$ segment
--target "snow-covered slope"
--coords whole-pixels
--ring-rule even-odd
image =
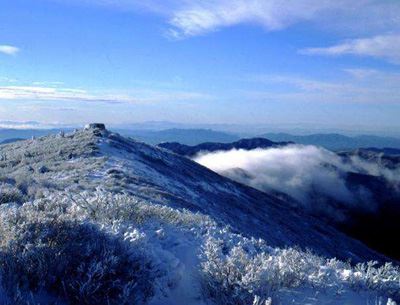
[[[398,297],[400,272],[389,264],[383,269],[359,266],[355,270],[353,266],[330,259],[335,257],[356,262],[370,260],[385,261],[384,257],[319,220],[291,209],[290,198],[281,199],[229,180],[188,159],[159,148],[119,136],[97,126],[66,135],[52,136],[0,146],[0,174],[1,186],[0,265],[2,269],[3,288],[15,303],[18,298],[26,302],[26,289],[34,292],[32,298],[38,303],[44,290],[44,304],[54,297],[60,302],[76,304],[125,304],[145,303],[156,304],[266,304],[270,301],[277,304],[291,304],[306,301],[311,304],[340,304],[349,299],[360,305],[379,296],[384,303],[391,297]],[[44,264],[58,247],[62,247],[56,256],[60,263],[56,273]],[[98,289],[106,289],[109,293],[101,294]],[[85,251],[76,250],[88,244]],[[120,266],[119,260],[123,261],[126,268]],[[304,250],[309,248],[315,255]]]
[[[304,248],[309,248],[319,254],[346,259],[351,258],[357,260],[375,259],[380,257],[361,244],[341,234],[314,218],[298,214],[290,208],[291,204],[246,186],[231,181],[192,161],[164,150],[111,133],[105,130],[91,129],[80,131],[66,137],[52,136],[6,146],[1,151],[5,164],[13,164],[6,174],[8,178],[27,179],[26,184],[30,187],[43,184],[46,188],[72,191],[94,189],[98,186],[117,193],[125,192],[136,197],[156,203],[203,213],[210,216],[222,224],[228,224],[236,231],[246,235],[266,239],[271,246],[290,246],[297,245]]]

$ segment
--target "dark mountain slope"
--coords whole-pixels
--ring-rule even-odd
[[[180,155],[187,156],[191,157],[201,152],[227,151],[233,149],[239,149],[250,150],[258,148],[269,148],[285,146],[285,145],[292,144],[291,142],[274,142],[264,138],[251,138],[247,139],[242,139],[235,142],[229,143],[224,143],[208,142],[199,144],[194,146],[190,146],[174,142],[161,143],[157,146],[168,149]]]
[[[194,146],[189,146],[176,143],[163,143],[159,145],[181,155],[193,157],[202,152],[207,153],[226,151],[226,156],[219,160],[214,159],[210,168],[215,169],[222,175],[270,194],[292,204],[307,213],[319,218],[352,236],[363,241],[373,248],[395,258],[400,258],[400,253],[393,245],[397,239],[397,233],[400,229],[397,219],[400,217],[400,194],[399,181],[400,159],[396,149],[360,149],[340,152],[336,154],[313,146],[314,155],[307,155],[307,159],[315,159],[323,154],[322,162],[308,168],[300,179],[306,181],[313,181],[309,188],[299,185],[295,191],[297,202],[290,198],[291,188],[285,190],[284,181],[277,185],[273,184],[275,180],[280,180],[279,174],[272,168],[281,161],[279,157],[258,164],[247,170],[236,164],[231,149],[237,149],[250,150],[262,148],[281,147],[291,143],[283,142],[277,143],[261,138],[245,139],[231,143],[205,143]],[[284,148],[291,149],[292,157],[284,162],[281,172],[285,173],[292,162],[296,162],[296,158],[302,154],[307,147],[299,146],[288,146]],[[217,169],[223,160],[230,160],[231,164],[224,170]],[[289,171],[294,171],[309,161],[305,159]],[[286,151],[275,152],[284,158]],[[248,156],[253,163],[257,156]],[[335,182],[338,189],[335,193]],[[330,180],[329,185],[324,179]],[[268,154],[265,150],[264,157]],[[275,153],[271,151],[270,156]],[[261,167],[264,171],[260,172]]]

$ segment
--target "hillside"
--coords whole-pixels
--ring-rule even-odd
[[[228,178],[276,196],[306,213],[328,222],[347,234],[361,240],[374,249],[396,259],[400,258],[400,253],[393,245],[400,227],[397,220],[400,216],[399,204],[400,200],[400,158],[396,149],[382,149],[372,148],[335,152],[311,145],[299,145],[288,142],[275,142],[262,138],[249,138],[230,143],[204,143],[193,146],[184,145],[179,143],[162,143],[158,145],[180,155],[188,157]]]
[[[352,300],[354,304],[365,304],[366,300],[380,298],[389,304],[388,297],[398,299],[400,271],[390,264],[378,269],[374,264],[353,266],[331,258],[351,259],[353,263],[371,260],[386,261],[384,257],[318,219],[293,210],[289,198],[281,199],[227,179],[188,159],[165,150],[126,138],[106,130],[100,125],[94,125],[89,128],[65,135],[51,136],[0,146],[1,207],[0,212],[0,260],[3,301],[15,304],[27,302],[49,304],[55,300],[59,304],[207,304],[267,304],[291,300],[321,304],[335,296],[337,305],[344,300]],[[52,256],[55,260],[54,265],[46,263]]]

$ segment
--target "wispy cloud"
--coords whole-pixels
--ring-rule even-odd
[[[382,75],[382,72],[374,69],[356,68],[347,68],[342,70],[347,73],[353,77],[357,79],[364,79],[368,78],[375,77],[378,75]],[[384,74],[387,75],[391,75],[388,73]]]
[[[306,1],[280,0],[224,0],[214,1],[210,0],[206,1],[195,0],[179,7],[174,11],[170,20],[171,27],[170,32],[177,37],[183,37],[199,35],[225,27],[240,24],[256,24],[261,26],[270,31],[283,29],[295,23],[314,19],[323,11],[330,9],[341,9],[341,1],[324,1],[310,0]]]
[[[4,120],[0,120],[0,128],[7,129],[46,129],[53,128],[72,127],[69,125],[57,123],[45,123],[34,121],[16,121]]]
[[[8,77],[4,77],[0,76],[0,82],[9,83],[13,83],[17,82],[17,79]]]
[[[197,92],[175,91],[169,91],[161,92],[149,90],[140,90],[131,95],[127,94],[123,94],[91,92],[81,89],[53,87],[33,86],[0,86],[0,100],[9,100],[54,101],[69,101],[92,102],[115,103],[122,103],[133,104],[172,101],[186,101],[208,99],[212,98],[209,95]]]
[[[8,55],[16,55],[20,50],[19,48],[14,46],[8,45],[0,45],[0,53],[2,53]]]
[[[176,38],[182,38],[199,35],[218,30],[222,28],[242,24],[259,25],[267,31],[275,31],[284,29],[296,24],[306,22],[317,26],[347,33],[351,30],[353,32],[375,34],[384,31],[393,31],[400,30],[400,3],[388,1],[360,0],[356,1],[338,0],[189,0],[185,1],[172,1],[175,5],[165,11],[170,12],[169,19],[170,28],[169,35]],[[357,20],[353,17],[357,14]]]
[[[307,22],[317,24],[326,28],[348,32],[349,30],[371,34],[376,34],[383,31],[395,31],[400,30],[400,3],[396,1],[359,0],[355,1],[341,0],[148,0],[144,1],[136,0],[78,0],[69,0],[68,3],[72,2],[106,6],[118,9],[141,11],[145,11],[163,16],[169,25],[168,35],[175,38],[182,38],[204,34],[218,30],[222,28],[242,24],[258,25],[269,31],[281,30],[298,23]],[[66,2],[65,0],[52,0]]]
[[[383,59],[396,64],[400,64],[400,34],[398,35],[381,35],[368,38],[357,39],[349,40],[333,46],[318,48],[309,48],[300,50],[300,54],[315,55],[326,55],[331,56],[350,55],[369,56]]]
[[[75,100],[94,100],[96,97],[89,94],[84,90],[77,89],[63,88],[44,87],[34,86],[2,86],[0,89],[0,99],[7,100]]]
[[[58,87],[64,85],[64,83],[59,81],[36,81],[32,83],[32,85],[37,86],[43,86],[54,87]]]
[[[253,99],[269,101],[323,102],[334,103],[358,103],[381,104],[383,103],[400,104],[400,93],[397,86],[400,82],[400,73],[395,73],[369,69],[358,69],[346,69],[344,72],[348,75],[342,75],[340,81],[336,80],[326,81],[295,76],[281,75],[258,75],[247,78],[249,81],[263,84],[268,88],[267,90],[249,91],[246,94],[248,98]],[[275,90],[269,90],[269,88],[275,88]]]

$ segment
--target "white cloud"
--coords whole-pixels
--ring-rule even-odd
[[[289,194],[304,204],[308,203],[310,193],[313,188],[318,186],[319,190],[326,195],[330,195],[341,200],[352,200],[352,194],[346,187],[344,183],[338,176],[338,172],[324,165],[330,164],[336,167],[342,167],[342,163],[337,155],[324,149],[313,146],[293,145],[281,148],[246,150],[236,150],[215,152],[202,154],[196,157],[195,161],[221,174],[243,183],[264,191],[278,190],[285,193]]]
[[[0,121],[0,128],[7,129],[29,129],[40,128],[41,126],[38,122],[30,121]]]
[[[373,69],[355,68],[348,68],[343,70],[355,78],[360,79],[364,79],[370,77],[374,77],[380,74],[381,72],[377,70]]]
[[[121,94],[97,92],[90,92],[81,89],[54,87],[32,86],[0,86],[0,100],[29,100],[36,101],[70,101],[93,102],[116,103],[125,103],[130,104],[175,101],[185,101],[209,99],[211,97],[205,94],[196,92],[172,91],[159,92],[150,90],[140,90],[132,94]]]
[[[169,21],[171,27],[169,32],[172,36],[180,38],[204,34],[221,28],[243,24],[250,24],[262,26],[267,31],[281,30],[298,23],[308,22],[323,28],[338,30],[346,33],[350,32],[363,33],[378,33],[382,31],[390,31],[400,30],[400,3],[391,1],[359,0],[355,1],[339,0],[188,0],[186,1],[176,1],[172,9],[166,10],[170,12]]]
[[[361,103],[378,104],[387,103],[396,104],[400,103],[400,93],[398,89],[398,85],[400,81],[400,73],[387,72],[370,69],[353,68],[344,70],[347,75],[341,76],[339,80],[326,80],[308,79],[303,77],[286,75],[257,75],[249,77],[247,81],[260,83],[267,88],[256,91],[248,91],[244,93],[248,98],[253,99],[269,101],[276,101],[317,102],[342,103]]]
[[[0,82],[10,83],[14,83],[17,82],[17,79],[8,77],[1,77],[0,75]]]
[[[8,45],[0,45],[0,53],[2,53],[8,55],[16,55],[20,50],[20,49],[14,46]]]
[[[81,100],[89,100],[94,99],[94,96],[89,95],[83,90],[64,88],[43,87],[35,86],[2,86],[0,89],[0,99],[7,100],[26,100],[30,99],[35,100],[70,100],[74,99]]]
[[[385,177],[390,183],[399,184],[400,168],[392,169],[380,166],[377,162],[370,162],[353,157],[347,162],[334,153],[319,147],[308,145],[290,145],[286,147],[266,149],[220,151],[200,154],[193,160],[224,176],[266,192],[279,191],[288,194],[298,200],[298,204],[304,209],[340,220],[344,215],[340,214],[344,211],[330,200],[324,201],[323,198],[333,198],[343,203],[347,210],[354,208],[359,211],[360,209],[371,210],[376,206],[369,200],[368,191],[364,188],[348,188],[346,181],[346,173],[351,172]],[[314,200],[316,193],[318,200]]]
[[[399,1],[384,0],[380,1],[372,0],[359,0],[355,1],[341,0],[149,0],[145,1],[135,0],[78,0],[69,0],[68,2],[82,3],[112,7],[116,9],[139,11],[146,11],[163,16],[170,25],[168,32],[171,37],[180,38],[204,34],[226,27],[242,24],[252,24],[260,26],[269,31],[281,30],[297,23],[306,22],[317,24],[317,26],[341,31],[347,34],[349,30],[362,33],[375,34],[385,31],[393,31],[400,30],[400,5]],[[52,0],[65,2],[65,0]]]
[[[357,39],[349,40],[333,46],[318,48],[309,48],[301,50],[299,53],[311,55],[326,55],[330,56],[351,55],[369,56],[372,57],[381,58],[396,64],[400,64],[400,34],[393,35],[381,35],[368,38]]]
[[[31,83],[33,84],[31,85],[38,86],[43,86],[54,87],[58,87],[64,85],[64,83],[59,81],[36,81]]]
[[[323,11],[329,9],[341,9],[342,0],[334,1],[308,0],[304,1],[292,0],[272,0],[268,1],[264,0],[208,0],[204,1],[188,1],[188,3],[179,7],[174,11],[170,20],[172,27],[172,33],[176,36],[184,37],[198,35],[224,27],[245,23],[250,24],[257,24],[262,26],[267,30],[279,30],[287,27],[295,23],[314,19]]]

